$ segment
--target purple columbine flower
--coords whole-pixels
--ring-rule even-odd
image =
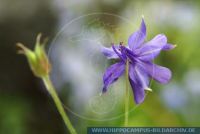
[[[144,20],[142,19],[141,25],[139,30],[130,35],[129,39],[128,40],[128,46],[124,46],[121,42],[119,45],[114,45],[110,48],[103,47],[102,49],[102,53],[109,59],[119,59],[119,62],[116,63],[107,68],[104,74],[103,79],[104,86],[103,87],[103,92],[106,92],[109,86],[119,79],[118,78],[124,74],[126,66],[126,63],[128,60],[129,64],[129,77],[129,81],[133,91],[136,104],[139,104],[143,102],[145,97],[145,90],[151,90],[149,87],[149,83],[151,78],[152,78],[160,83],[164,84],[168,83],[171,77],[171,72],[168,68],[157,65],[153,63],[153,59],[157,57],[161,51],[162,50],[170,50],[174,48],[176,46],[167,43],[167,39],[165,35],[161,34],[156,35],[151,41],[145,42],[146,34],[146,26]]]

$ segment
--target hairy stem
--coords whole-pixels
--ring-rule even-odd
[[[126,79],[126,86],[125,101],[125,113],[124,124],[126,128],[128,126],[128,122],[129,110],[129,78],[128,74],[129,70],[129,62],[127,59],[126,66],[126,77],[125,75]]]
[[[51,81],[49,77],[50,76],[45,76],[47,77],[42,77],[43,82],[44,82],[47,89],[49,93],[53,99],[58,111],[59,111],[60,114],[65,124],[69,130],[71,134],[77,134],[77,133],[70,121],[66,113],[65,112],[61,102],[55,90],[54,86],[53,86]]]

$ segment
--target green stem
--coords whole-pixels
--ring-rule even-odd
[[[125,75],[126,79],[126,86],[125,101],[125,113],[124,124],[126,128],[128,126],[128,122],[129,110],[129,79],[128,75],[129,69],[129,62],[127,59],[126,66],[126,77]]]
[[[77,134],[76,130],[75,130],[70,121],[66,113],[65,112],[61,102],[55,90],[54,86],[53,86],[49,77],[50,76],[45,76],[47,77],[42,77],[43,82],[44,82],[46,87],[48,91],[52,97],[57,108],[59,112],[62,117],[62,120],[63,118],[65,124],[69,130],[71,134]]]

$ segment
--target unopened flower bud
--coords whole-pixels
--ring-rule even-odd
[[[41,40],[41,34],[38,34],[36,41],[35,47],[33,51],[26,47],[22,44],[21,43],[17,43],[17,46],[21,49],[18,52],[25,55],[29,63],[30,67],[34,74],[35,75],[38,77],[43,77],[48,75],[51,69],[51,65],[50,64],[44,47],[47,41],[46,38],[42,43]]]

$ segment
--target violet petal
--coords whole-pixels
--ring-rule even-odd
[[[140,26],[140,29],[129,36],[128,43],[130,49],[133,50],[139,47],[140,47],[140,46],[144,41],[146,37],[146,26],[144,21],[143,18]]]
[[[147,76],[142,68],[136,65],[137,66],[133,66],[131,63],[129,66],[129,78],[130,84],[132,88],[134,95],[134,99],[137,105],[138,104],[139,104],[143,102],[145,97],[145,88],[149,87],[148,86],[149,81],[148,76]]]
[[[139,50],[140,51],[139,58],[146,61],[151,60],[158,56],[158,55],[163,48],[167,43],[167,39],[165,35],[160,34],[156,36],[152,39],[152,40],[144,44]]]
[[[103,88],[103,92],[106,92],[109,85],[110,85],[116,81],[117,81],[120,76],[123,75],[123,74],[125,70],[125,66],[124,62],[119,62],[117,63],[116,63],[107,68],[103,76],[103,81],[104,85]]]
[[[109,48],[103,47],[102,46],[101,51],[104,55],[105,56],[109,59],[116,59],[120,57],[114,52],[112,48]]]
[[[157,65],[150,62],[143,62],[143,65],[145,68],[150,77],[151,77],[155,80],[159,82],[159,83],[166,84],[170,81],[172,73],[171,72],[168,68]]]

